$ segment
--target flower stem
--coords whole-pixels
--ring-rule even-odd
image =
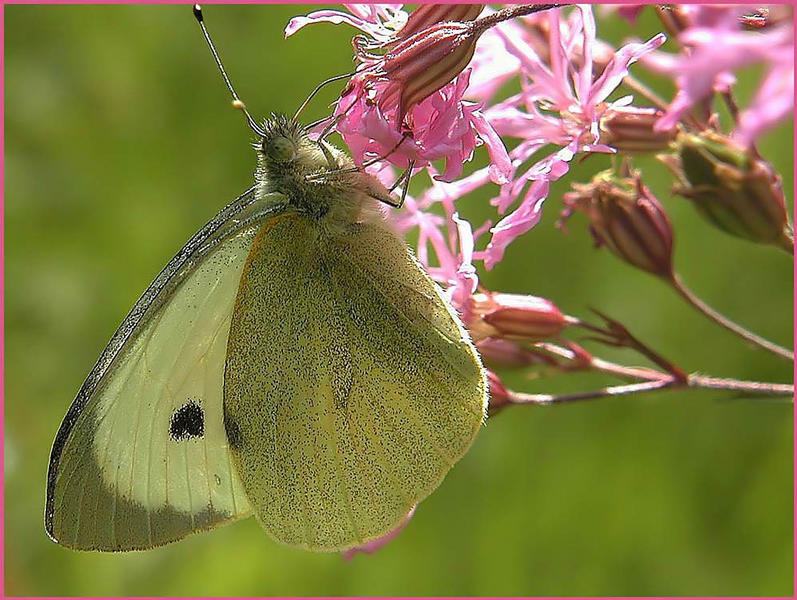
[[[556,395],[548,394],[529,394],[516,392],[508,390],[510,404],[524,404],[543,405],[560,404],[650,392],[668,388],[672,389],[693,388],[716,389],[744,392],[761,396],[794,395],[794,386],[790,384],[782,384],[707,377],[696,375],[689,375],[685,382],[675,377],[666,377],[640,383],[608,387],[588,392]]]
[[[558,7],[562,5],[556,4],[533,4],[531,5],[520,5],[508,7],[474,21],[474,25],[477,31],[483,31],[492,27],[501,22],[515,18]]]
[[[739,115],[739,109],[731,91],[727,91],[720,94],[727,107],[733,121],[734,126],[738,125]]]
[[[668,107],[668,103],[651,89],[635,77],[629,74],[623,79],[623,83],[633,91],[643,96],[653,103],[654,106],[662,110],[666,110]]]
[[[511,404],[532,404],[541,405],[558,404],[638,393],[653,391],[678,384],[674,378],[669,379],[657,380],[640,383],[609,387],[589,392],[557,395],[547,394],[530,394],[508,391]]]
[[[666,379],[670,375],[647,367],[633,367],[622,365],[592,356],[590,356],[588,362],[584,362],[584,367],[596,371],[616,376],[617,378],[636,380],[647,380]],[[534,347],[552,355],[559,357],[572,362],[579,362],[579,358],[572,349],[563,347],[559,345],[546,342],[534,343]]]
[[[629,330],[619,322],[594,309],[592,310],[606,322],[607,327],[596,326],[581,320],[578,325],[588,330],[601,334],[605,338],[592,338],[602,343],[614,346],[632,348],[678,379],[685,381],[687,376],[684,371],[649,347],[640,340],[631,334]]]
[[[689,376],[689,387],[697,388],[718,389],[741,391],[759,395],[794,395],[794,386],[790,384],[781,384],[760,382],[708,377],[693,374]]]
[[[790,350],[767,340],[749,331],[727,318],[717,312],[704,302],[691,291],[687,288],[676,274],[672,279],[672,284],[676,291],[691,305],[696,309],[715,322],[748,342],[788,360],[794,361],[794,353]]]

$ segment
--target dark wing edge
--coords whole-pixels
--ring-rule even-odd
[[[278,194],[269,194],[267,202],[257,199],[256,186],[253,186],[222,209],[194,235],[188,241],[166,265],[147,288],[121,323],[83,383],[68,410],[55,436],[48,466],[45,511],[45,529],[51,539],[58,541],[53,535],[54,499],[56,477],[62,452],[74,426],[92,395],[125,344],[144,322],[147,315],[169,297],[171,292],[191,273],[196,265],[221,242],[255,222],[285,210],[284,204],[275,201]]]

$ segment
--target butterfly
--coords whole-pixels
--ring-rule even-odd
[[[267,533],[283,544],[315,551],[341,551],[383,536],[398,526],[411,509],[437,487],[454,463],[466,452],[484,421],[488,395],[485,373],[476,350],[455,311],[405,243],[385,220],[378,203],[390,194],[375,177],[355,168],[350,157],[324,140],[312,140],[295,119],[272,115],[261,126],[255,185],[212,218],[168,263],[129,312],[84,382],[57,432],[48,469],[45,522],[47,534],[61,545],[80,550],[120,551],[153,548],[254,514]]]

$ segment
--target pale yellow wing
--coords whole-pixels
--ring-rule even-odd
[[[229,326],[242,268],[262,219],[275,212],[272,197],[258,201],[250,191],[223,210],[180,251],[147,290],[120,327],[79,392],[55,439],[48,473],[46,527],[53,540],[76,549],[112,551],[151,548],[247,515],[252,511],[231,462],[222,419],[223,372]]]
[[[349,232],[329,238],[315,230],[312,222],[295,215],[283,215],[266,224],[259,234],[243,274],[230,332],[225,379],[225,422],[233,458],[257,518],[271,535],[283,543],[314,550],[342,550],[382,536],[394,528],[410,509],[438,486],[449,469],[467,451],[485,416],[486,384],[480,361],[462,326],[403,242],[381,225],[355,225]]]

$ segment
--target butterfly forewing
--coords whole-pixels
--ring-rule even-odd
[[[141,549],[156,546],[249,514],[251,509],[231,461],[222,419],[223,372],[230,321],[242,269],[261,221],[274,211],[267,199],[255,201],[251,193],[231,204],[198,233],[168,265],[131,312],[83,386],[58,433],[53,450],[48,478],[46,525],[50,535],[60,543],[78,549],[111,550]]]
[[[437,289],[397,236],[383,224],[353,224],[347,233],[324,238],[306,218],[285,214],[266,224],[258,235],[244,270],[230,330],[225,377],[225,422],[235,464],[256,515],[270,535],[287,544],[317,550],[341,550],[380,537],[395,527],[413,506],[429,494],[470,445],[484,418],[486,391],[483,371],[471,342]],[[272,278],[274,272],[291,273],[288,277]]]

